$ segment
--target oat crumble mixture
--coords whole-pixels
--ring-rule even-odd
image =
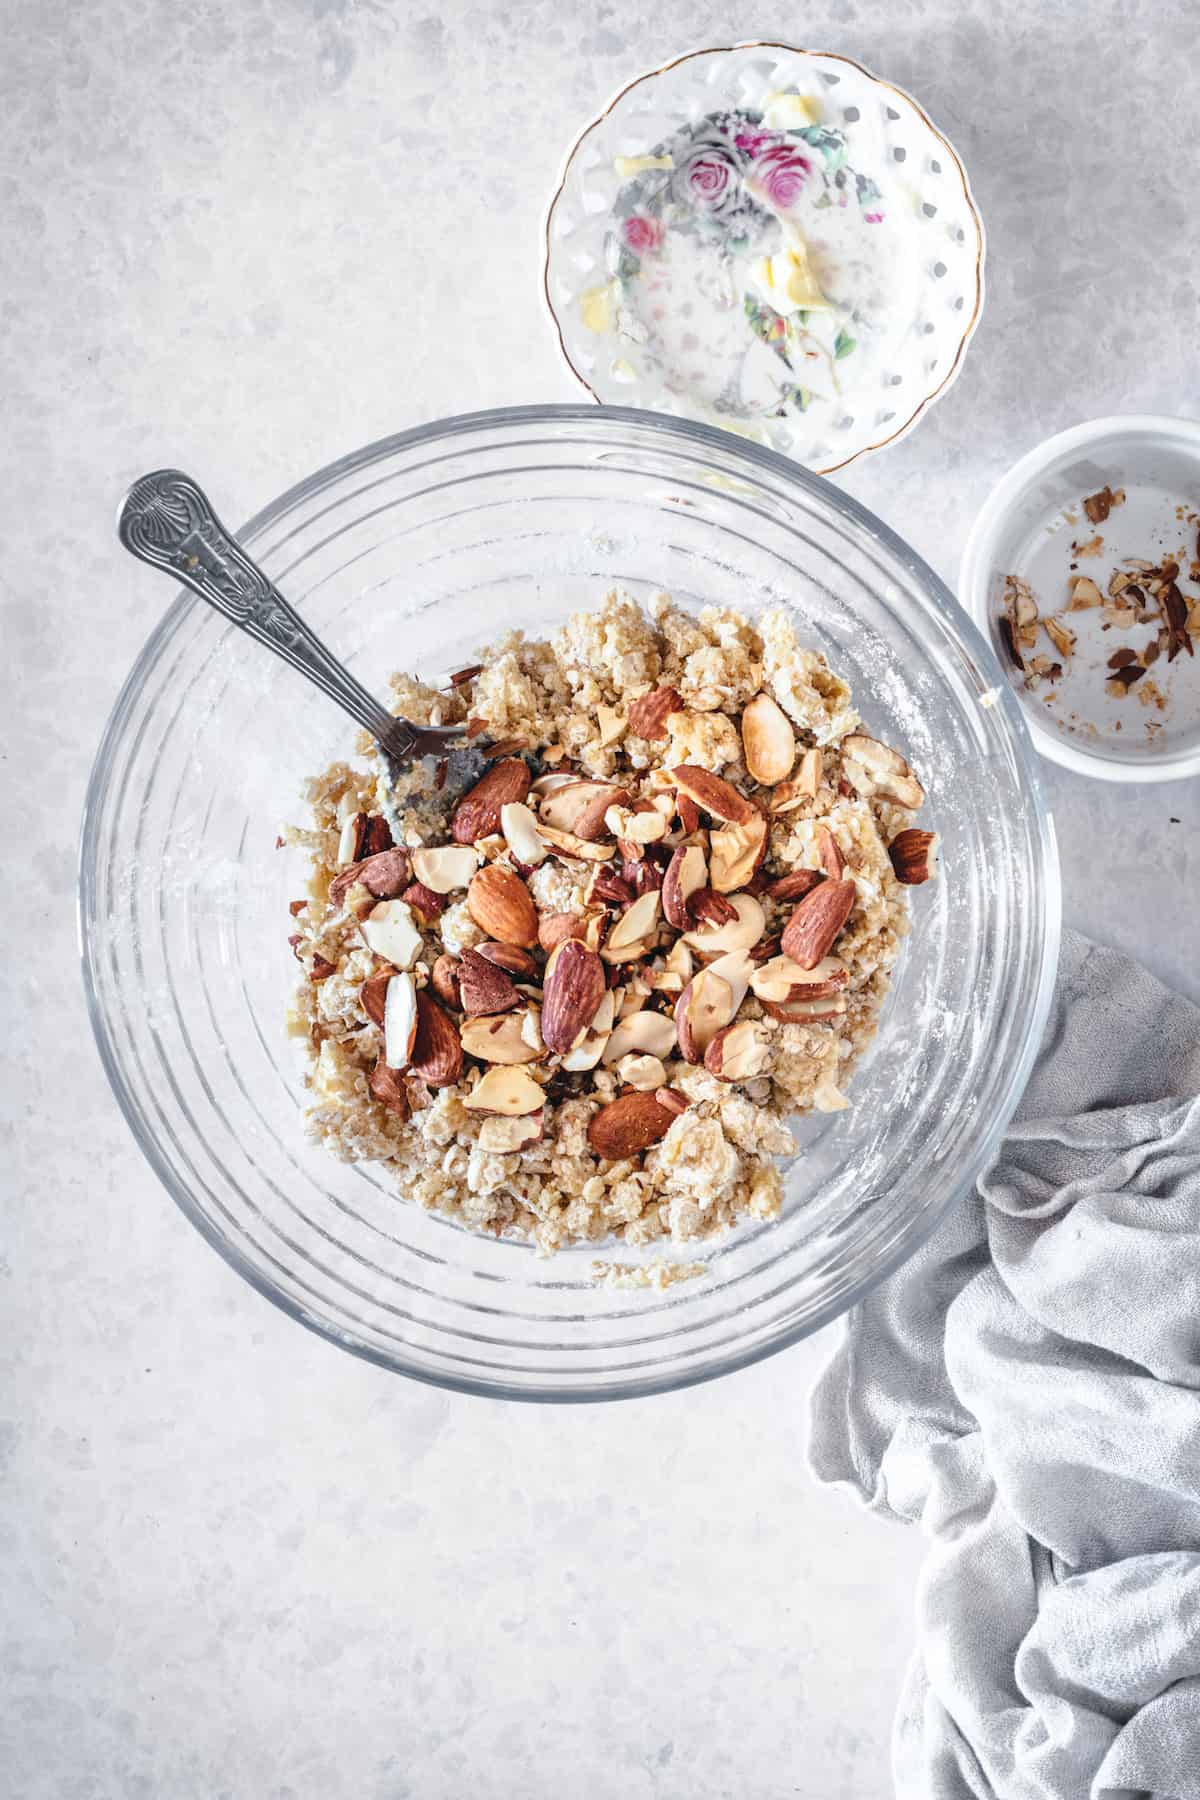
[[[338,762],[306,787],[314,824],[285,834],[313,858],[308,899],[292,902],[292,947],[305,972],[288,1024],[308,1050],[306,1131],[339,1158],[387,1163],[404,1198],[479,1231],[530,1238],[543,1254],[575,1242],[692,1243],[780,1213],[788,1115],[844,1109],[843,1086],[873,1034],[908,923],[907,889],[933,876],[938,839],[913,823],[925,793],[901,753],[861,733],[849,690],[820,653],[797,646],[789,614],[771,610],[755,623],[727,608],[687,614],[661,595],[648,610],[616,592],[544,641],[511,632],[439,691],[403,674],[392,678],[394,711],[420,724],[466,721],[483,774],[454,804],[433,791],[425,770],[389,796],[369,738],[360,739],[363,768]]]

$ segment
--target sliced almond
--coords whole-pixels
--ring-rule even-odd
[[[459,1080],[462,1070],[462,1048],[457,1028],[447,1014],[426,989],[420,989],[416,995],[417,1028],[410,1058],[410,1070],[430,1087],[453,1086]]]
[[[384,1013],[385,1060],[390,1068],[400,1070],[409,1066],[417,1029],[416,989],[412,975],[406,971],[398,971],[388,982]]]
[[[793,785],[799,796],[805,798],[815,798],[820,788],[823,772],[823,759],[821,749],[813,746],[803,752]]]
[[[824,998],[841,990],[848,984],[849,970],[838,957],[826,956],[811,969],[806,969],[789,956],[781,954],[756,967],[750,978],[750,988],[759,999],[780,1002],[801,998]]]
[[[411,969],[421,953],[423,947],[421,935],[415,923],[410,907],[400,900],[380,901],[359,925],[360,932],[369,949],[382,960],[399,969]]]
[[[766,1072],[770,1054],[770,1044],[762,1028],[754,1021],[746,1020],[728,1026],[718,1032],[708,1046],[704,1058],[705,1067],[720,1079],[732,1082],[752,1080]]]
[[[659,890],[652,888],[638,897],[630,907],[617,918],[606,938],[600,953],[605,962],[616,963],[636,959],[643,954],[653,937],[657,926],[660,902]]]
[[[648,741],[657,741],[666,735],[666,721],[673,712],[684,710],[684,701],[673,687],[663,686],[653,689],[634,700],[628,710],[628,728],[631,733]]]
[[[616,1071],[622,1083],[636,1091],[652,1091],[666,1084],[666,1070],[661,1059],[651,1054],[630,1054],[623,1057],[616,1066]]]
[[[729,895],[729,903],[735,910],[736,918],[716,927],[694,928],[684,933],[681,941],[704,957],[718,957],[732,951],[747,951],[760,940],[765,930],[765,915],[762,905],[754,896],[744,893]]]
[[[635,974],[624,988],[613,990],[617,995],[617,1018],[618,1022],[643,1010],[652,990],[648,981]]]
[[[841,879],[845,871],[846,864],[841,848],[828,825],[823,822],[818,824],[816,832],[818,851],[824,872],[831,880],[836,881]]]
[[[748,990],[750,980],[756,966],[751,956],[746,951],[734,950],[720,957],[706,966],[706,971],[723,980],[730,989],[734,1017],[739,1010]]]
[[[1092,579],[1084,576],[1075,576],[1068,581],[1070,597],[1069,611],[1090,609],[1104,604],[1104,597],[1100,589]]]
[[[460,1041],[464,1052],[486,1062],[507,1065],[520,1065],[538,1060],[546,1052],[536,1042],[531,1043],[525,1032],[525,1012],[466,1019],[460,1030]]]
[[[563,1070],[573,1073],[585,1072],[597,1066],[614,1023],[616,998],[611,990],[605,993],[588,1032],[581,1043],[562,1057],[561,1066]]]
[[[909,809],[915,809],[924,803],[925,791],[906,761],[897,751],[863,734],[851,734],[841,741],[843,775],[857,792],[867,797],[883,797]]]
[[[564,771],[557,771],[543,775],[533,782],[530,793],[539,800],[563,787],[574,784],[580,778],[575,774]],[[545,751],[542,758],[545,759]]]
[[[489,1154],[512,1154],[517,1153],[542,1137],[544,1126],[544,1108],[537,1112],[515,1117],[491,1116],[483,1118],[477,1139],[480,1150]]]
[[[560,831],[540,821],[539,834],[558,854],[584,861],[603,861],[615,856],[615,848],[612,844],[585,840],[570,833]]]
[[[550,1051],[561,1054],[569,1052],[592,1024],[606,991],[605,972],[599,956],[576,939],[567,939],[554,950],[547,965],[543,982],[542,1039]]]
[[[585,841],[591,841],[602,836],[605,830],[605,814],[610,806],[627,804],[629,798],[628,791],[614,783],[578,779],[556,788],[541,800],[539,815],[539,828],[546,827]]]
[[[592,1119],[588,1128],[588,1141],[595,1154],[609,1161],[620,1161],[637,1155],[662,1139],[678,1114],[674,1106],[660,1102],[659,1095],[671,1094],[673,1090],[659,1089],[652,1092],[636,1092],[624,1095],[601,1109]],[[683,1096],[675,1095],[685,1109],[687,1102]]]
[[[521,947],[530,947],[538,941],[538,915],[530,892],[518,875],[493,863],[478,871],[471,879],[467,894],[467,906],[471,917],[489,938]]]
[[[456,890],[466,888],[479,865],[479,854],[474,846],[456,845],[413,850],[411,854],[412,869],[417,881],[437,895],[448,894]]]
[[[689,838],[698,832],[700,824],[699,810],[693,800],[687,795],[675,792],[674,803],[681,828]]]
[[[1020,666],[1020,649],[1032,649],[1036,639],[1038,616],[1038,606],[1028,583],[1016,575],[1008,575],[1005,579],[1004,601],[1009,630],[1009,641],[1014,650],[1014,658]]]
[[[521,802],[511,802],[502,807],[500,816],[501,830],[515,860],[524,867],[536,867],[543,861],[548,853],[546,844],[538,833],[536,819],[529,807]]]
[[[451,835],[458,845],[472,845],[482,838],[499,831],[501,811],[505,804],[524,800],[530,789],[531,777],[527,765],[518,758],[496,762],[475,786],[459,802],[451,819]]]
[[[685,931],[691,923],[688,904],[690,896],[707,883],[707,867],[704,852],[699,846],[690,845],[676,849],[665,872],[661,891],[663,912],[667,920],[676,930]]]
[[[526,1071],[518,1067],[494,1066],[464,1098],[463,1103],[468,1110],[480,1111],[511,1117],[517,1117],[537,1112],[544,1106],[545,1091]]]
[[[342,825],[336,857],[339,867],[346,867],[359,860],[362,855],[367,822],[365,813],[355,812],[348,816]]]
[[[765,797],[767,808],[772,817],[782,816],[797,810],[808,803],[812,797],[797,779],[783,783],[774,789],[770,795]]]
[[[640,1053],[664,1058],[673,1054],[676,1043],[676,1029],[674,1019],[663,1013],[640,1010],[618,1022],[609,1037],[601,1059],[607,1064],[616,1062],[626,1055]]]
[[[844,1014],[847,1009],[845,996],[838,994],[821,998],[800,999],[782,1002],[764,1000],[760,1003],[768,1014],[781,1022],[810,1024],[829,1020]]]
[[[741,720],[741,730],[746,768],[754,780],[765,786],[773,786],[787,779],[795,763],[796,743],[792,726],[786,715],[770,695],[764,692],[758,694],[744,709]]]
[[[719,1031],[731,1022],[736,1010],[731,985],[721,977],[703,968],[683,990],[675,1007],[675,1022],[679,1048],[686,1061],[695,1065],[702,1061],[708,1045]]]
[[[712,832],[710,836],[710,879],[712,887],[719,893],[730,894],[749,883],[765,855],[768,835],[768,823],[765,817],[755,811],[751,819]]]
[[[1042,622],[1047,633],[1058,652],[1066,659],[1070,659],[1074,651],[1076,643],[1076,634],[1054,617],[1046,617]]]
[[[678,790],[687,795],[697,806],[722,822],[733,824],[747,824],[757,816],[757,809],[726,780],[699,765],[684,764],[671,769],[670,774]]]

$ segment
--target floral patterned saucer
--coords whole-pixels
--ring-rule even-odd
[[[694,52],[631,82],[585,130],[570,153],[546,221],[545,293],[568,365],[596,399],[692,416],[750,436],[825,474],[900,438],[954,378],[983,307],[984,234],[961,161],[915,102],[846,58],[767,43]]]

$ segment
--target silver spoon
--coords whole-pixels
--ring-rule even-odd
[[[347,671],[221,523],[204,493],[194,480],[179,470],[167,469],[145,474],[132,485],[118,511],[118,539],[135,557],[174,576],[226,618],[302,674],[374,737],[386,762],[390,787],[413,761],[428,756],[443,758],[463,740],[464,727],[423,727],[391,714]],[[461,762],[479,763],[477,738]]]

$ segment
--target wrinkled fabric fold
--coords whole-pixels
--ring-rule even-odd
[[[903,1800],[1200,1800],[1200,1012],[1126,959],[1067,933],[1050,1024],[1034,1073],[995,1164],[913,1259],[847,1317],[839,1346],[813,1392],[810,1461],[819,1480],[848,1486],[875,1512],[920,1526],[932,1541],[918,1586],[916,1643],[892,1736],[894,1783]]]

